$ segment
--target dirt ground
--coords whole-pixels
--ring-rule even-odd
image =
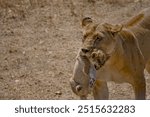
[[[137,13],[141,10],[145,8],[150,6],[150,0],[35,0],[29,3],[27,2],[23,3],[22,0],[19,2],[8,2],[1,0],[0,5],[0,99],[47,99],[51,100],[62,99],[79,99],[71,90],[69,80],[72,74],[73,68],[78,50],[81,46],[82,32],[80,23],[82,18],[86,16],[92,17],[95,21],[100,22],[104,22],[115,23],[120,22],[127,19]],[[110,99],[134,99],[133,88],[128,84],[116,84],[110,81],[109,85]],[[147,99],[150,99],[150,81],[149,74],[146,74],[147,82]],[[91,94],[88,99],[92,99]]]

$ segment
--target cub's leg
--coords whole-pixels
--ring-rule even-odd
[[[108,100],[109,96],[107,84],[107,82],[96,80],[93,90],[93,95],[95,100]]]

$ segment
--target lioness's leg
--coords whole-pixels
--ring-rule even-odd
[[[142,77],[134,82],[133,86],[135,94],[135,99],[139,100],[143,100],[146,99],[146,85],[144,75]]]
[[[100,81],[96,80],[93,90],[93,95],[95,100],[107,100],[109,97],[108,89],[107,84],[107,82]]]
[[[149,60],[146,65],[146,69],[149,74],[150,74],[150,60]]]

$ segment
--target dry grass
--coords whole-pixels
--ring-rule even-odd
[[[129,3],[130,3],[143,2],[141,1],[143,0],[104,0],[105,3],[110,4],[118,4],[123,5]]]
[[[40,7],[42,7],[46,5],[50,5],[48,4],[52,1],[46,0],[0,0],[0,11],[0,15],[5,17],[5,18],[8,17],[14,18],[16,17],[25,18],[26,15],[28,11],[29,10],[33,8]],[[1,15],[2,14],[3,12],[3,15]]]
[[[149,0],[143,0],[143,6],[138,5],[140,4],[129,3],[128,0],[124,0],[126,6],[120,5],[122,0],[116,0],[117,2],[110,0],[0,0],[0,99],[68,99],[78,99],[72,92],[69,83],[69,78],[71,77],[76,55],[79,48],[80,48],[82,35],[80,23],[82,18],[85,16],[91,17],[98,22],[119,22],[128,19],[128,17],[133,15],[137,12],[149,6],[150,2]],[[134,97],[130,87],[126,85],[115,85],[111,84],[110,87],[110,99],[133,99]],[[150,99],[150,80],[147,80],[147,94]],[[57,95],[59,91],[62,95]],[[144,1],[148,1],[147,3]]]
[[[33,6],[31,7],[41,6],[41,7],[49,4],[54,1],[50,0],[0,0],[0,7],[5,8],[11,7],[24,6]]]

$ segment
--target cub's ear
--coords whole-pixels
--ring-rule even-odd
[[[113,34],[115,34],[121,31],[123,27],[124,26],[120,24],[114,25],[106,23],[104,24],[103,25],[103,26],[105,30],[111,32]]]
[[[93,21],[90,17],[85,17],[82,21],[82,27],[85,27],[90,24],[94,22]]]

